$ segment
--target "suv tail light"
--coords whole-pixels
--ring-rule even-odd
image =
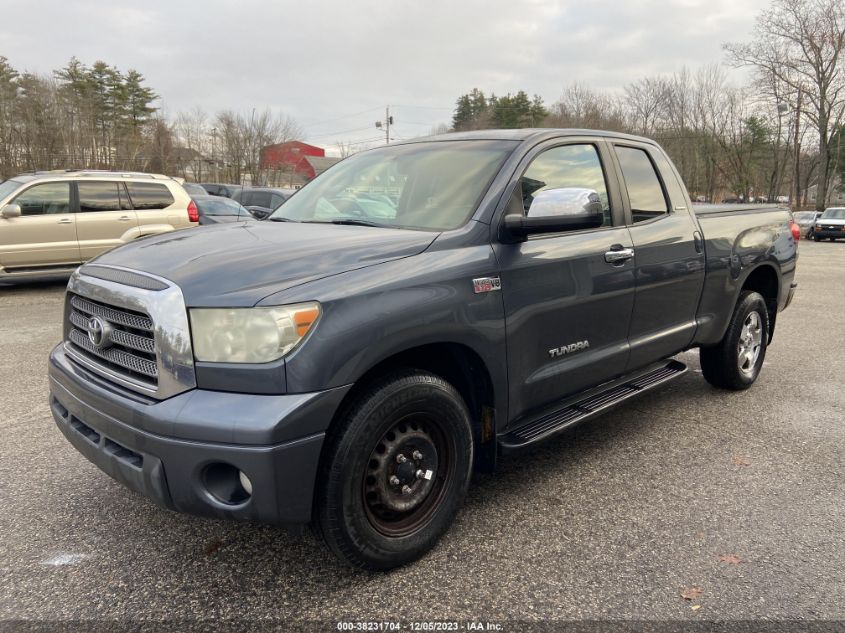
[[[191,200],[187,208],[189,222],[199,222],[199,214],[198,209],[194,201]]]
[[[790,221],[790,229],[793,237],[795,241],[800,241],[800,226],[793,221]]]

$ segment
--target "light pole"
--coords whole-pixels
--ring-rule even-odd
[[[216,140],[217,128],[213,126],[211,130],[212,140],[212,161],[214,173],[213,180],[216,183],[218,179],[217,174],[216,149]]]

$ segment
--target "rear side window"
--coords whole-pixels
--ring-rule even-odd
[[[258,192],[251,192],[250,197],[250,205],[255,206],[259,206],[267,208],[272,208],[271,201],[271,192],[260,191]]]
[[[120,183],[114,182],[101,182],[79,181],[77,184],[79,199],[79,208],[80,212],[114,211],[120,209],[119,192],[118,188]]]
[[[125,182],[134,209],[139,210],[148,210],[163,209],[173,204],[174,199],[168,188],[164,184],[143,182],[130,182]]]
[[[648,155],[643,149],[618,146],[615,148],[620,164],[632,211],[633,219],[635,223],[663,216],[668,213],[668,205],[660,181],[653,165]]]
[[[20,205],[22,216],[50,214],[63,214],[69,212],[70,200],[70,182],[53,182],[33,186],[21,193],[13,202]]]

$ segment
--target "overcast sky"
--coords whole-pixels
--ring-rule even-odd
[[[406,138],[428,133],[435,124],[449,122],[455,98],[475,87],[502,94],[523,89],[554,103],[566,85],[578,80],[599,88],[618,88],[645,74],[665,73],[722,60],[722,42],[748,38],[755,16],[768,0],[380,0],[280,0],[134,1],[116,0],[56,0],[13,3],[3,0],[0,51],[17,69],[48,73],[75,56],[88,65],[100,59],[121,69],[137,68],[161,97],[161,105],[169,115],[198,106],[211,113],[228,107],[246,112],[267,107],[293,116],[312,143],[328,147],[338,141],[361,141],[378,135],[372,124],[384,115],[384,106],[390,103],[397,137]]]

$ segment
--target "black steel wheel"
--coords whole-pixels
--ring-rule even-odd
[[[423,371],[402,371],[379,380],[359,395],[347,409],[336,428],[331,431],[323,453],[315,500],[314,525],[316,532],[340,559],[356,567],[375,570],[390,569],[414,560],[430,549],[450,525],[465,496],[470,477],[473,457],[472,429],[466,404],[454,387],[439,377]]]

